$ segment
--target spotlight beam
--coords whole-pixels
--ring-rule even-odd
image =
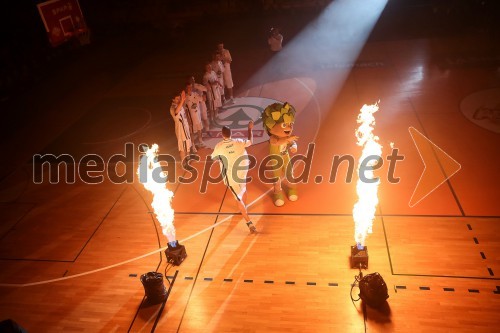
[[[318,83],[318,86],[328,87],[328,94],[331,98],[330,102],[333,103],[349,73],[386,5],[388,0],[336,0],[331,3],[322,13],[294,38],[287,43],[285,35],[284,48],[272,57],[245,85],[251,87],[266,82],[274,81],[279,78],[297,76],[307,72],[320,72],[326,69],[347,68],[347,70],[337,70],[331,76],[322,76],[322,82]]]

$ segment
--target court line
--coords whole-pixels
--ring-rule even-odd
[[[165,250],[169,247],[166,246],[147,253],[121,262],[96,269],[93,270],[59,278],[52,279],[35,282],[21,284],[9,283],[0,283],[0,287],[26,287],[47,284],[57,282],[88,275],[96,273],[113,268],[144,258]],[[225,222],[234,216],[235,214],[226,217],[220,221],[185,238],[179,241],[179,243],[185,242]],[[316,103],[316,111],[319,118],[317,127],[313,139],[315,141],[320,128],[319,121],[321,118],[320,108],[316,98],[310,89],[306,88],[306,90],[310,93],[312,98]],[[256,203],[274,189],[272,187],[252,201],[247,207],[249,207]],[[300,79],[294,78],[304,86],[306,86]]]
[[[118,196],[118,197],[106,213],[90,236],[89,237],[76,256],[73,260],[74,263],[82,253],[94,236],[112,211],[115,206],[121,198],[127,189],[127,187],[125,187]]]
[[[113,268],[132,262],[136,261],[165,250],[169,247],[167,246],[155,250],[147,253],[121,262],[93,270],[64,277],[41,281],[29,283],[20,284],[6,283],[0,283],[0,287],[26,287],[52,283],[66,280],[74,278],[88,275],[96,273]],[[214,228],[232,218],[235,214],[226,217],[220,221],[187,237],[179,241],[179,243],[183,243],[209,230]],[[270,188],[270,189],[262,194],[249,204],[247,207],[251,206],[257,202],[269,193],[274,188]]]
[[[201,258],[191,289],[180,320],[177,330],[178,333],[180,329],[185,315],[188,307],[195,287],[198,280],[199,275],[208,250],[209,245],[213,235],[214,229],[215,228],[211,228],[211,231],[205,247],[205,249]],[[228,186],[226,186],[219,208],[219,212],[224,204],[224,200],[227,194],[228,190]],[[214,221],[214,225],[218,224],[216,222],[219,217],[217,215]]]

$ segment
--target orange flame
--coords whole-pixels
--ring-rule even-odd
[[[141,159],[137,171],[140,181],[148,191],[150,191],[153,195],[153,200],[151,205],[155,213],[157,219],[161,225],[163,234],[167,237],[169,242],[176,241],[175,228],[173,224],[174,216],[174,211],[171,206],[171,201],[174,193],[165,187],[166,177],[165,173],[161,170],[161,166],[157,159],[159,148],[158,144],[153,144],[151,148],[148,148],[145,154]]]
[[[354,237],[358,246],[364,246],[366,237],[368,233],[372,233],[372,226],[378,202],[378,197],[377,195],[380,179],[372,182],[358,179],[356,187],[356,191],[358,196],[358,200],[353,208],[353,217],[355,224],[355,233]],[[360,124],[356,131],[357,145],[363,147],[361,156],[358,163],[358,176],[360,166],[363,161],[370,156],[381,156],[382,152],[382,147],[378,142],[379,138],[373,134],[375,122],[374,113],[378,111],[378,103],[371,105],[363,105],[357,119],[357,123]],[[377,164],[377,160],[371,158],[364,171],[364,175],[368,181],[375,179],[373,169],[368,168]]]

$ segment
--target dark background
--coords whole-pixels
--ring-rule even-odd
[[[210,1],[192,0],[80,0],[80,5],[88,26],[91,30],[91,44],[86,48],[97,48],[104,45],[111,40],[126,38],[129,43],[141,39],[140,35],[148,36],[153,32],[164,40],[168,40],[174,43],[176,38],[181,38],[191,31],[219,25],[230,20],[258,19],[281,22],[288,18],[305,24],[317,15],[331,0],[316,1],[306,0],[214,0]],[[56,48],[50,47],[36,5],[44,1],[14,0],[5,0],[3,4],[1,22],[1,40],[0,99],[2,103],[32,86],[74,57],[81,47],[76,43],[67,43]],[[417,38],[456,34],[467,32],[481,32],[489,34],[494,40],[499,41],[500,1],[492,0],[389,0],[386,8],[371,35],[371,39]],[[288,38],[297,31],[287,31]]]

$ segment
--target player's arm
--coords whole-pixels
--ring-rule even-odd
[[[211,154],[209,155],[212,160],[220,159],[220,152],[219,145],[216,145],[216,146]]]
[[[177,115],[180,111],[184,104],[186,99],[185,93],[184,89],[181,93],[181,100],[177,106],[175,110],[175,115]]]

